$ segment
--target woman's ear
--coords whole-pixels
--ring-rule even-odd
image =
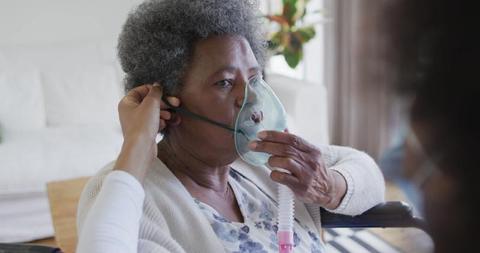
[[[178,113],[172,112],[172,114],[170,115],[172,115],[170,120],[166,121],[167,125],[167,127],[173,127],[178,126],[181,122],[181,117]]]
[[[181,122],[181,117],[179,113],[175,111],[175,108],[179,107],[181,105],[181,101],[179,96],[178,95],[176,96],[171,95],[166,98],[166,101],[168,104],[172,109],[170,110],[171,114],[171,119],[166,122],[168,126],[174,127],[179,125]]]

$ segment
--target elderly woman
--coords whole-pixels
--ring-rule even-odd
[[[253,78],[259,78],[265,62],[265,49],[255,5],[246,0],[159,0],[142,3],[129,17],[119,38],[119,56],[126,75],[126,87],[129,92],[119,105],[120,119],[125,141],[118,159],[99,172],[87,185],[81,197],[78,216],[79,238],[78,252],[278,252],[276,233],[277,206],[276,183],[285,184],[297,195],[294,228],[294,252],[324,252],[324,246],[320,236],[320,206],[342,214],[356,215],[383,201],[384,189],[383,178],[374,161],[365,154],[349,148],[330,146],[316,147],[290,132],[260,131],[257,141],[252,141],[249,146],[252,150],[272,154],[268,161],[271,166],[286,169],[287,173],[250,166],[240,161],[234,145],[234,134],[218,125],[233,126],[244,99],[245,87]],[[191,114],[176,113],[175,107],[182,108]],[[157,144],[155,138],[160,131],[164,138]],[[192,115],[201,115],[202,120]]]

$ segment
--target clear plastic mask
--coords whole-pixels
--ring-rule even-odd
[[[268,84],[260,76],[250,80],[249,84],[245,88],[245,94],[243,103],[236,119],[234,131],[234,139],[237,152],[243,160],[252,165],[257,166],[266,165],[271,154],[251,151],[248,147],[248,143],[257,139],[257,134],[262,131],[266,130],[283,131],[287,128],[286,119],[286,113],[284,108],[280,101]]]
[[[257,134],[262,131],[267,130],[283,131],[287,128],[286,119],[286,113],[282,104],[273,91],[263,79],[260,75],[249,81],[245,88],[244,100],[236,118],[234,129],[230,126],[210,119],[202,115],[194,113],[183,107],[172,107],[167,100],[163,99],[164,102],[171,107],[171,111],[190,117],[207,122],[234,133],[234,138],[236,150],[240,157],[249,164],[256,166],[266,165],[270,155],[266,153],[251,151],[248,147],[249,142],[257,139]]]

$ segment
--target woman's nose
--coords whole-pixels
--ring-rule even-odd
[[[238,85],[239,89],[236,91],[238,92],[236,98],[236,106],[241,107],[243,104],[246,96],[247,101],[245,102],[247,103],[253,103],[256,101],[257,97],[254,91],[250,85],[249,86],[249,81],[245,81],[240,85]]]

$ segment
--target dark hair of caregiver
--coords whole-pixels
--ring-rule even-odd
[[[390,52],[393,56],[394,69],[397,77],[396,87],[401,94],[413,98],[410,114],[410,125],[425,152],[425,158],[430,160],[436,169],[423,184],[426,216],[435,245],[435,252],[467,252],[476,246],[474,230],[479,229],[479,215],[475,206],[479,195],[478,180],[478,161],[477,163],[479,133],[478,114],[480,92],[478,68],[479,53],[478,18],[477,9],[469,1],[423,0],[425,1],[404,0],[390,3],[385,13],[391,21],[387,27],[391,43]]]

